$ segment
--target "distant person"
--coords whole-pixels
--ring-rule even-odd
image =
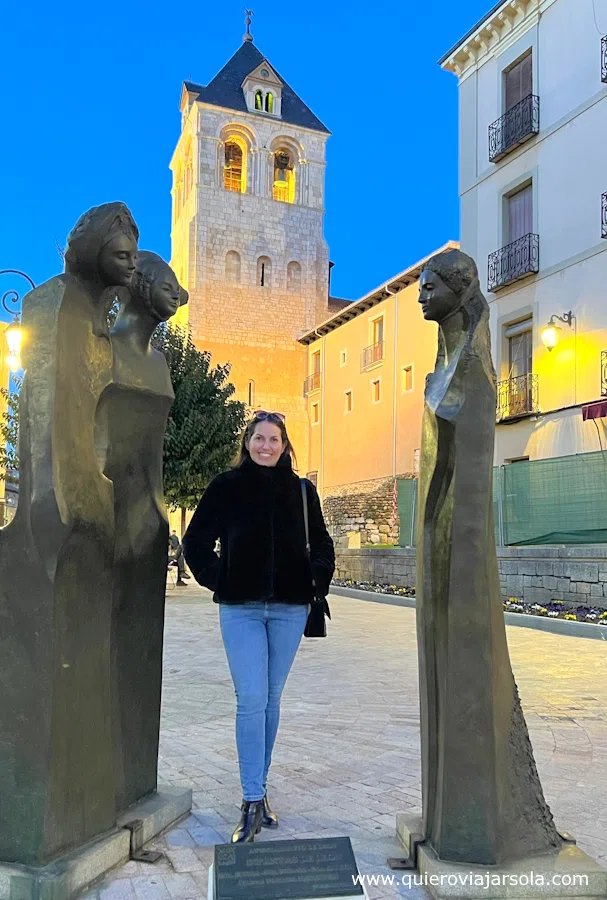
[[[312,483],[306,480],[311,552],[307,557],[301,484],[292,467],[292,448],[282,415],[259,411],[246,429],[237,466],[213,479],[198,506],[184,538],[184,550],[188,566],[199,583],[214,591],[214,599],[219,605],[220,627],[237,698],[236,737],[243,797],[240,820],[232,836],[232,842],[252,842],[262,827],[277,828],[279,819],[271,810],[267,796],[267,777],[279,723],[280,699],[306,625],[309,609],[316,595],[326,597],[334,570],[334,548],[323,519],[318,495]],[[221,550],[218,557],[214,550],[219,537]]]
[[[176,584],[179,586],[188,586],[183,579],[189,579],[190,575],[185,572],[185,561],[182,546],[178,536],[174,529],[169,536],[169,558],[177,567],[178,576]]]

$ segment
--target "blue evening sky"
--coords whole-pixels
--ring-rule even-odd
[[[170,160],[179,132],[179,98],[184,78],[207,84],[241,44],[244,27],[243,4],[235,2],[168,3],[161,0],[105,0],[101,2],[25,0],[4,4],[0,17],[2,38],[0,108],[0,268],[23,268],[38,283],[62,270],[58,251],[79,215],[92,205],[123,199],[133,212],[141,233],[140,246],[170,257]],[[457,156],[457,81],[438,67],[437,60],[487,12],[495,0],[418,0],[357,2],[316,0],[300,3],[252,0],[255,13],[252,28],[256,46],[333,133],[328,143],[325,233],[334,263],[332,293],[354,300],[447,241],[458,236]],[[0,281],[0,294],[9,286]]]

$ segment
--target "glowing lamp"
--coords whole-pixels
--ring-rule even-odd
[[[558,315],[552,315],[549,321],[542,329],[540,335],[543,344],[549,352],[553,350],[559,342],[562,329],[557,323],[557,320],[571,327],[572,327],[575,320],[577,328],[577,319],[571,311],[562,316]]]
[[[552,351],[558,343],[560,336],[561,328],[554,324],[547,324],[541,331],[541,338],[542,342],[548,351]]]
[[[23,333],[19,319],[16,315],[14,320],[6,329],[5,334],[9,351],[9,355],[7,359],[7,363],[11,371],[18,371],[21,367],[21,362],[20,357],[23,335]]]

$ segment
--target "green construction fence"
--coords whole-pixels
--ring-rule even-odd
[[[494,468],[493,494],[496,541],[499,546],[517,546],[551,544],[573,545],[578,544],[607,543],[607,451],[540,460],[522,461]],[[417,479],[398,479],[398,505],[400,520],[400,545],[404,547],[415,546],[417,507]]]

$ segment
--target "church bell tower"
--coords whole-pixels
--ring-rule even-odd
[[[307,374],[306,349],[295,339],[329,316],[329,259],[324,234],[325,145],[329,132],[252,42],[249,16],[242,46],[207,86],[184,82],[181,100],[181,132],[172,161],[172,267],[189,292],[188,320],[196,346],[212,353],[212,365],[230,363],[237,397],[253,408],[285,413],[287,427],[298,456],[300,471],[306,472],[308,453],[308,422],[302,385]]]

